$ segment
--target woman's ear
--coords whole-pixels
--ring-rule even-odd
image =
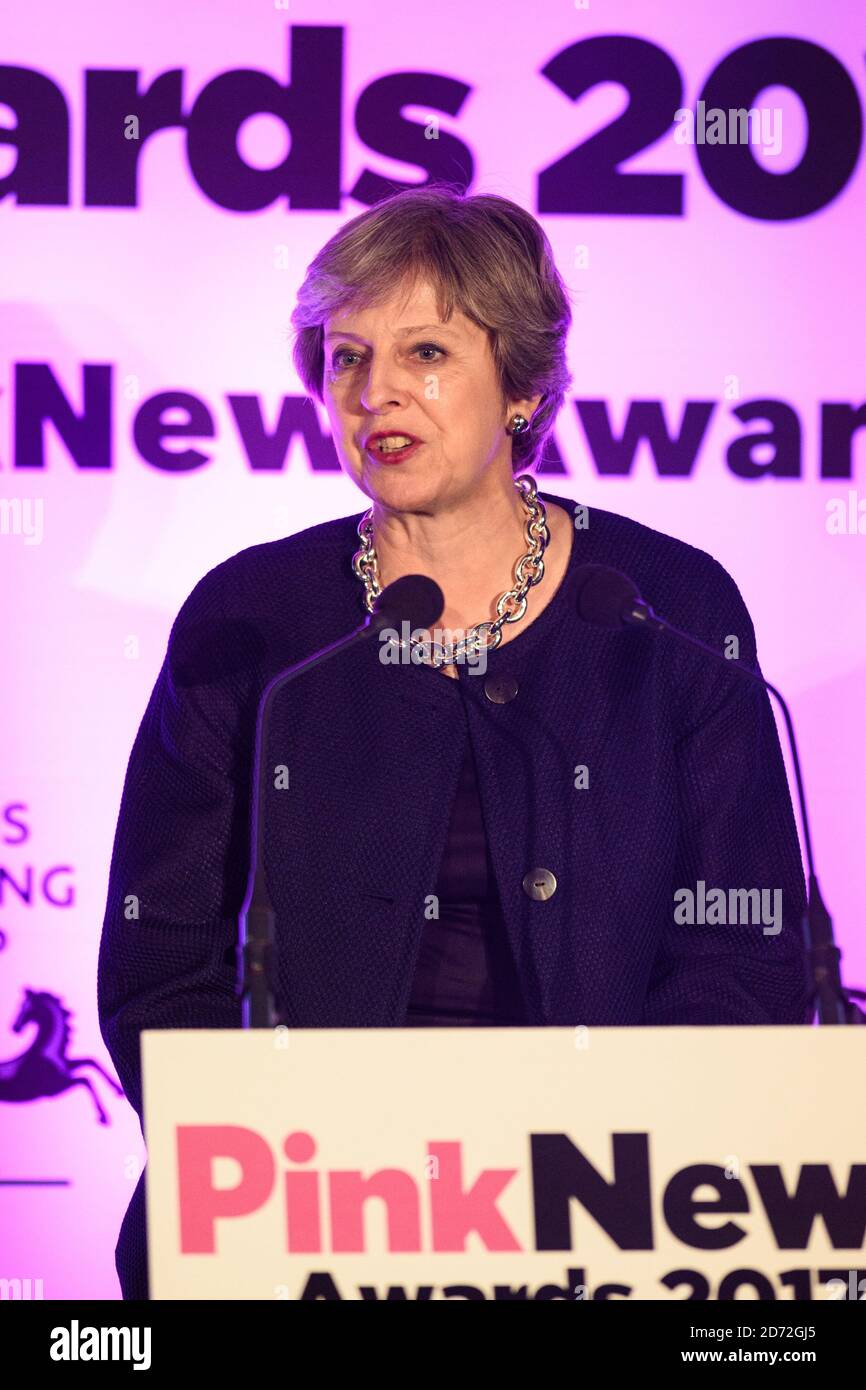
[[[513,415],[517,413],[522,414],[531,424],[533,416],[543,398],[541,394],[532,397],[514,401],[507,402],[506,426],[510,425]]]

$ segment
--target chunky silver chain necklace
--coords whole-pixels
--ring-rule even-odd
[[[417,639],[392,639],[403,649],[409,647],[420,654],[419,659],[430,662],[435,667],[453,664],[458,658],[471,657],[483,648],[493,650],[502,642],[502,625],[519,621],[526,613],[528,589],[540,582],[544,574],[544,554],[550,539],[545,505],[538,495],[534,478],[529,474],[523,474],[513,480],[527,511],[525,527],[527,550],[515,564],[515,585],[500,596],[496,604],[497,618],[477,624],[455,643],[447,644]],[[381,592],[378,570],[378,561],[372,537],[372,507],[362,519],[356,530],[362,543],[352,560],[353,571],[363,583],[365,608],[370,613],[374,612],[374,602]]]

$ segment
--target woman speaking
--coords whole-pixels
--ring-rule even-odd
[[[635,522],[537,488],[532,474],[570,382],[565,355],[571,308],[542,228],[514,202],[433,185],[396,194],[346,223],[309,265],[293,316],[295,364],[307,392],[325,407],[340,464],[365,497],[365,509],[241,551],[205,574],[182,605],[130,756],[118,819],[99,958],[98,991],[101,1031],[130,1101],[141,1116],[139,1033],[146,1028],[241,1027],[236,964],[237,927],[248,875],[251,770],[257,701],[274,675],[360,626],[382,588],[408,573],[431,576],[446,599],[439,627],[359,644],[283,687],[274,702],[262,756],[266,777],[264,865],[276,917],[277,1007],[289,1027],[584,1026],[808,1023],[810,1014],[800,929],[805,893],[793,814],[771,709],[765,691],[704,654],[639,631],[592,626],[578,617],[579,572],[587,563],[623,570],[660,614],[717,649],[737,650],[741,664],[757,666],[753,625],[735,583],[711,556]],[[147,1298],[143,1174],[122,1225],[116,1256],[124,1298]],[[777,904],[772,916],[729,912],[718,903]]]

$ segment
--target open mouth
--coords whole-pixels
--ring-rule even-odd
[[[367,451],[370,456],[381,462],[390,463],[398,463],[409,457],[421,446],[422,441],[402,435],[395,434],[389,437],[380,437],[372,440],[367,446]]]

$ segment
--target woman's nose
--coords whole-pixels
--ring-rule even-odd
[[[364,407],[371,411],[379,411],[390,405],[397,405],[406,401],[406,392],[398,365],[388,358],[378,358],[370,362],[362,388],[361,396]]]

